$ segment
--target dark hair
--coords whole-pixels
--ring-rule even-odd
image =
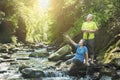
[[[83,43],[83,46],[86,46],[86,41],[83,39],[81,39]]]

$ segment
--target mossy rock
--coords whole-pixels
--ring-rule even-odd
[[[57,61],[65,55],[66,55],[72,51],[72,49],[70,45],[66,45],[64,46],[54,53],[49,56],[48,59],[53,61]]]
[[[45,57],[49,56],[49,54],[47,50],[48,49],[42,49],[38,52],[34,52],[29,55],[29,57],[37,57],[35,58],[41,57]]]
[[[115,66],[120,67],[120,58],[116,58],[114,59],[110,62],[110,63],[114,65]]]
[[[108,63],[112,61],[113,59],[120,58],[120,40],[118,39],[120,36],[120,34],[119,34],[115,36],[110,42],[107,46],[109,46],[107,50],[106,51],[102,51],[104,52],[100,54],[98,58],[102,60],[103,60],[104,63]],[[102,55],[101,56],[101,54],[102,54]]]

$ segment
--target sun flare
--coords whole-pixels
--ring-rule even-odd
[[[43,10],[47,10],[49,6],[49,2],[50,4],[49,0],[39,0],[39,4],[40,6]]]

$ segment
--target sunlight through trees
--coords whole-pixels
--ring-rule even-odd
[[[43,10],[47,10],[50,4],[50,1],[48,0],[39,0],[39,4],[40,6]]]
[[[0,3],[0,31],[1,29],[0,35],[1,41],[9,42],[11,41],[11,37],[13,36],[20,41],[27,42],[40,42],[45,41],[50,42],[58,38],[62,38],[63,36],[63,34],[68,33],[72,36],[74,36],[78,34],[79,33],[82,22],[85,20],[85,16],[89,13],[92,13],[94,16],[94,21],[100,26],[109,20],[109,19],[114,17],[115,16],[119,15],[119,13],[117,13],[119,10],[119,4],[118,6],[119,1],[115,0],[107,0],[103,1],[99,0],[90,0],[92,1],[86,0],[1,0]]]

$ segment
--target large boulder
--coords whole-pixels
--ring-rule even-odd
[[[57,61],[63,57],[64,56],[68,54],[72,51],[72,49],[70,45],[66,45],[64,46],[58,50],[54,53],[51,54],[48,58],[48,59],[53,61]]]
[[[29,57],[45,57],[49,56],[49,54],[46,48],[42,49],[37,52],[34,52],[29,55]]]
[[[37,78],[44,77],[45,76],[43,71],[39,70],[37,70],[30,68],[26,68],[21,71],[23,77],[26,78]]]
[[[105,63],[110,63],[113,59],[118,58],[120,58],[120,34],[117,34],[114,38],[110,40],[110,41],[106,47],[106,51],[101,52],[101,54],[98,54],[100,55],[96,58],[100,61],[103,61]]]

